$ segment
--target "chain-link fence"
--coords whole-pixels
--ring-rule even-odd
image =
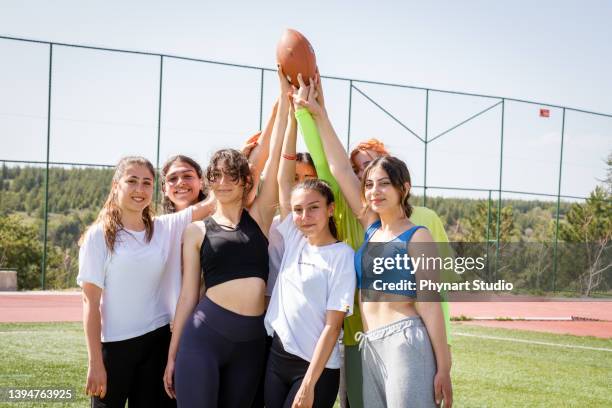
[[[218,62],[172,55],[0,37],[0,54],[4,55],[0,73],[0,88],[11,90],[0,95],[0,128],[2,172],[0,210],[6,223],[15,212],[24,226],[37,228],[38,239],[30,259],[40,259],[40,267],[30,267],[28,287],[37,278],[40,288],[70,286],[77,268],[75,239],[95,215],[108,188],[112,166],[125,154],[143,155],[159,167],[166,157],[178,153],[188,154],[203,164],[217,148],[240,146],[249,135],[262,128],[278,91],[274,69]],[[390,151],[407,162],[413,177],[415,200],[436,210],[444,218],[450,239],[473,239],[489,242],[497,249],[499,241],[517,239],[552,242],[552,291],[555,287],[559,225],[573,203],[583,203],[606,173],[605,160],[612,149],[612,115],[531,101],[362,80],[323,76],[326,104],[339,136],[346,140],[347,149],[360,140],[375,137],[385,142]],[[10,235],[4,235],[0,244],[10,253]],[[519,221],[520,227],[509,225]]]

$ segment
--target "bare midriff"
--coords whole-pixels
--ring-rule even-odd
[[[416,309],[415,302],[400,301],[386,302],[360,302],[360,308],[364,330],[367,332],[395,322],[408,317],[418,316],[418,313]]]
[[[237,314],[245,316],[260,316],[264,314],[265,310],[265,298],[266,284],[263,279],[256,277],[250,277],[248,278],[234,279],[208,288],[205,294],[209,299],[219,306]]]

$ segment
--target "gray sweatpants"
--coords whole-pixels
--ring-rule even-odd
[[[363,399],[365,408],[405,408],[438,407],[435,403],[433,382],[436,371],[436,364],[433,351],[427,331],[420,317],[409,317],[365,333],[359,333],[355,336],[360,343],[361,358],[363,367]]]

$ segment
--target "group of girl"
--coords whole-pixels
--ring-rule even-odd
[[[217,150],[204,172],[192,158],[175,155],[161,170],[164,215],[155,217],[151,208],[156,169],[143,157],[125,157],[117,165],[108,197],[98,217],[82,237],[77,282],[83,289],[83,314],[89,361],[86,390],[94,407],[173,407],[332,407],[337,399],[341,366],[345,371],[350,407],[418,407],[451,406],[450,351],[447,338],[448,318],[438,302],[419,302],[419,291],[407,299],[367,302],[363,294],[371,289],[361,285],[362,267],[367,242],[401,242],[406,252],[414,256],[410,243],[444,240],[440,221],[431,210],[409,205],[411,180],[405,163],[388,155],[382,144],[374,140],[363,143],[348,157],[328,118],[319,78],[310,78],[310,84],[293,89],[279,69],[280,94],[265,129],[241,151],[230,149]],[[298,126],[311,153],[295,153]],[[344,323],[344,361],[338,346]]]

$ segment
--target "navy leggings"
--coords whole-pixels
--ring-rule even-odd
[[[305,360],[286,351],[277,335],[275,333],[267,364],[265,382],[265,408],[290,408],[301,385],[310,363]],[[340,370],[325,368],[315,386],[313,408],[332,408],[337,398],[340,378]]]
[[[262,373],[256,394],[252,404],[250,408],[265,408],[264,399],[264,392],[265,380],[266,366],[264,365]],[[266,336],[265,356],[265,360],[267,363],[271,347],[273,338],[270,336]]]
[[[175,385],[178,407],[188,408],[201,407],[221,408],[250,407],[256,392],[265,362],[265,340],[264,315],[254,317],[240,315],[225,309],[204,297],[195,309],[193,314],[186,323],[179,346],[175,368]]]

